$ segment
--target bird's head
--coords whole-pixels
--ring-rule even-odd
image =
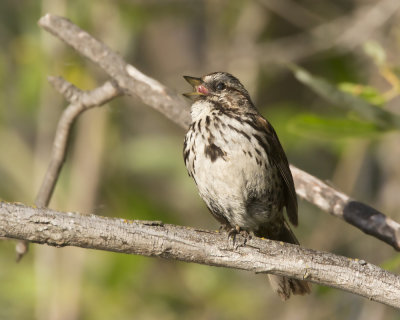
[[[186,97],[195,101],[202,99],[215,102],[225,108],[234,109],[239,108],[246,104],[252,106],[251,100],[247,91],[237,78],[230,74],[225,72],[214,72],[199,78],[188,76],[184,76],[185,80],[190,84],[191,84],[194,90],[193,92],[182,94]]]

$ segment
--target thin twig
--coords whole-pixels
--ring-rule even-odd
[[[255,58],[263,62],[279,61],[284,63],[297,61],[329,49],[334,48],[344,51],[350,51],[362,44],[392,16],[400,9],[400,3],[398,0],[383,0],[372,3],[372,5],[365,5],[350,14],[319,25],[301,33],[285,37],[280,38],[274,41],[259,46],[258,50],[254,54]],[[249,54],[240,50],[237,54],[241,56]],[[225,57],[214,57],[221,60]]]
[[[225,233],[194,229],[187,227],[167,225],[155,221],[145,222],[102,217],[94,215],[81,215],[77,213],[67,213],[29,207],[23,205],[0,202],[0,236],[26,240],[58,247],[71,246],[156,257],[215,266],[240,269],[258,273],[268,273],[306,280],[316,283],[344,290],[393,307],[400,308],[400,276],[388,272],[363,260],[354,259],[304,248],[290,244],[257,238],[247,239],[245,245],[233,245]],[[236,242],[245,240],[238,236]]]
[[[55,136],[50,162],[35,201],[35,205],[39,208],[43,208],[48,206],[63,164],[65,159],[67,147],[70,136],[72,126],[79,115],[86,110],[106,103],[112,99],[122,94],[122,92],[115,83],[108,81],[101,86],[91,91],[83,91],[77,88],[72,84],[60,77],[49,77],[48,80],[54,87],[58,91],[71,103],[63,112],[58,124]],[[28,252],[28,242],[22,241],[17,243],[16,250],[18,262]]]
[[[48,14],[40,19],[39,24],[44,28],[74,48],[81,54],[96,64],[112,77],[125,92],[139,97],[143,102],[157,110],[182,127],[187,128],[190,119],[188,106],[182,97],[155,80],[145,75],[124,61],[119,55],[65,18]],[[352,200],[347,196],[331,187],[315,177],[299,169],[292,167],[298,195],[326,211],[352,224],[364,232],[384,241],[397,250],[400,250],[399,223],[387,218],[384,214],[365,204]],[[326,192],[314,192],[321,189]]]
[[[306,8],[302,6],[297,2],[292,0],[259,0],[258,2],[262,5],[275,13],[283,18],[289,22],[293,25],[306,30],[314,26],[323,22],[323,19],[318,15],[314,13]]]
[[[50,162],[35,202],[36,207],[47,207],[50,200],[61,169],[64,161],[71,130],[73,124],[79,115],[84,111],[96,106],[104,104],[122,94],[117,86],[111,82],[105,82],[102,86],[88,92],[82,91],[66,81],[59,77],[49,77],[49,81],[71,104],[65,109],[60,118],[57,128]]]

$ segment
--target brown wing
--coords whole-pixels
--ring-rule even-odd
[[[266,138],[270,149],[269,155],[272,162],[276,165],[279,170],[281,176],[285,183],[285,204],[287,213],[289,220],[293,225],[297,226],[298,222],[298,206],[294,183],[287,158],[280,142],[276,133],[274,129],[268,121],[261,116],[257,116],[257,121],[260,127],[264,128]]]

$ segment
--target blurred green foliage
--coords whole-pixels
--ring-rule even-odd
[[[400,116],[387,111],[372,104],[366,98],[370,97],[366,94],[357,93],[351,90],[343,90],[343,84],[342,86],[342,91],[324,79],[317,77],[298,67],[294,66],[293,69],[295,75],[298,80],[306,85],[316,93],[332,104],[346,110],[348,110],[362,119],[366,120],[376,125],[383,130],[396,129],[400,129]],[[349,89],[349,85],[344,87]]]
[[[291,119],[288,125],[288,129],[299,134],[303,134],[309,137],[313,137],[319,139],[325,139],[329,138],[337,140],[341,138],[358,137],[371,137],[380,130],[378,128],[375,124],[361,121],[349,118],[322,117],[314,114],[301,114]]]
[[[384,97],[376,88],[369,86],[356,83],[343,82],[338,85],[339,90],[343,90],[342,91],[359,97],[363,99],[373,105],[380,106],[381,106],[386,102]]]

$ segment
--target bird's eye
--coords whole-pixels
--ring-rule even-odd
[[[221,82],[216,85],[216,90],[220,91],[224,89],[226,88],[224,87],[226,87],[224,83]]]

